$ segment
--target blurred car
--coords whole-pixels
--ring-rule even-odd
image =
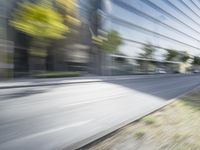
[[[156,71],[156,73],[161,74],[165,74],[168,73],[164,70],[166,69],[161,68],[157,68]]]
[[[200,71],[196,69],[192,71],[194,72],[192,73],[199,73]]]

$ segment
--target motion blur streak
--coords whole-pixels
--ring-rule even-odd
[[[1,35],[0,39],[1,53],[0,75],[1,79],[20,78],[41,78],[70,77],[100,75],[119,75],[142,74],[173,73],[186,73],[198,70],[199,60],[199,36],[200,32],[199,28],[198,3],[191,1],[185,2],[161,0],[156,3],[151,0],[137,0],[128,2],[123,0],[31,0],[22,1],[18,0],[12,0],[10,1],[2,0],[0,4],[1,19],[0,23]]]
[[[65,149],[69,150],[79,148],[148,114],[169,103],[172,99],[185,93],[199,86],[200,80],[200,14],[200,1],[196,0],[161,0],[157,1],[153,0],[0,0],[0,150],[34,150]]]

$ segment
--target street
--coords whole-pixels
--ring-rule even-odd
[[[195,75],[178,76],[147,78],[118,80],[103,82],[82,83],[32,87],[5,89],[0,89],[0,150],[51,150],[64,149],[68,150],[75,149],[104,135],[160,107],[164,105],[167,101],[187,92],[196,87],[200,84],[200,75]]]

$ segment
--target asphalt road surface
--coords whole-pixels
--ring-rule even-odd
[[[0,89],[0,150],[57,150],[64,149],[68,150],[75,149],[82,145],[116,129],[125,124],[164,105],[167,101],[184,93],[196,87],[200,84],[200,75],[190,75],[192,76],[158,77],[147,79],[138,79],[118,80],[110,82],[99,82],[52,86],[9,89]]]

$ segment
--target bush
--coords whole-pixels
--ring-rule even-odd
[[[76,77],[80,76],[80,73],[78,72],[45,72],[47,73],[42,73],[33,75],[33,77],[38,78],[54,78],[69,77]]]

